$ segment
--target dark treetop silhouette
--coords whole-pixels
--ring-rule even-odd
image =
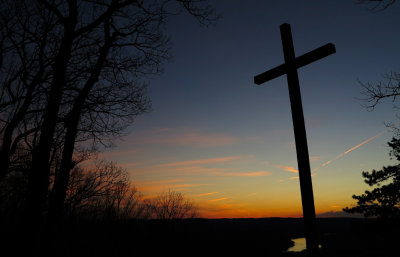
[[[334,45],[330,43],[301,56],[296,59],[295,55],[290,25],[284,22],[280,27],[285,63],[270,70],[254,77],[254,82],[258,85],[285,74],[287,75],[293,122],[299,173],[302,200],[303,212],[305,227],[307,249],[312,256],[317,256],[318,245],[314,202],[308,150],[305,127],[297,69],[310,63],[320,59],[336,52]]]

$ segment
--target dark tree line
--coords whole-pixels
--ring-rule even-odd
[[[147,218],[148,214],[143,211],[148,208],[142,200],[140,194],[132,184],[127,172],[113,163],[101,160],[95,162],[89,167],[84,168],[78,165],[71,170],[70,177],[66,192],[66,197],[63,208],[64,212],[64,218],[71,221],[84,219],[85,220],[104,220],[135,218]],[[0,213],[2,219],[11,219],[18,221],[20,215],[23,210],[25,195],[27,191],[27,179],[21,174],[15,175],[9,177],[7,183],[1,184],[0,203],[1,210]]]
[[[132,123],[135,117],[150,110],[150,101],[146,95],[146,80],[161,72],[165,61],[170,59],[170,46],[168,38],[165,34],[165,25],[168,18],[185,10],[203,25],[212,24],[216,19],[211,8],[203,0],[92,0],[3,0],[0,8],[0,183],[4,185],[16,178],[23,178],[25,187],[24,212],[25,219],[35,222],[42,219],[45,213],[50,221],[56,221],[62,217],[67,203],[72,204],[69,185],[79,174],[79,163],[91,157],[101,145],[106,146],[112,143],[112,139],[121,134],[122,130]]]
[[[152,198],[144,199],[142,195],[133,184],[126,170],[112,162],[101,160],[97,160],[87,167],[77,165],[71,170],[67,187],[65,200],[63,207],[63,216],[65,220],[69,222],[90,221],[104,221],[136,219],[177,220],[187,218],[194,218],[198,216],[197,206],[189,199],[179,192],[171,191],[162,192]],[[0,184],[0,220],[3,221],[19,222],[24,206],[24,201],[27,190],[27,177],[20,173],[16,173],[8,177],[7,181]]]

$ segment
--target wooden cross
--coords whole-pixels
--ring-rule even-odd
[[[318,251],[318,245],[315,210],[313,193],[307,142],[302,105],[297,69],[334,53],[336,52],[335,47],[332,42],[296,58],[295,55],[290,25],[285,23],[280,26],[281,36],[284,54],[285,63],[261,74],[254,77],[254,82],[258,85],[285,74],[287,75],[287,79],[289,91],[294,131],[300,183],[305,229],[307,250],[312,256],[316,256]]]

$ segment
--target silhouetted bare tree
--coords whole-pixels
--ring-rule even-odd
[[[365,96],[363,99],[366,103],[365,107],[372,110],[384,99],[391,99],[394,103],[400,95],[400,73],[396,72],[392,72],[384,76],[384,81],[375,84],[371,83],[365,83],[359,82],[365,90],[361,93]]]
[[[365,96],[361,100],[366,101],[365,107],[368,109],[373,110],[382,100],[387,99],[391,99],[394,103],[400,94],[400,72],[391,72],[384,75],[383,81],[376,83],[367,83],[359,82],[364,89],[365,90],[361,93]],[[396,3],[396,0],[359,0],[358,3],[369,4],[373,4],[372,10],[381,11],[386,9]]]
[[[39,219],[48,201],[48,192],[52,167],[54,167],[53,193],[49,206],[49,215],[55,219],[60,217],[69,181],[70,172],[76,164],[73,158],[78,141],[82,147],[89,139],[94,146],[99,142],[103,144],[109,139],[119,135],[122,129],[132,123],[134,117],[149,110],[149,101],[145,96],[146,81],[148,77],[160,73],[164,62],[170,58],[168,40],[164,33],[166,20],[169,16],[177,14],[183,9],[205,26],[216,21],[211,8],[203,0],[98,0],[94,1],[78,0],[33,0],[4,0],[1,6],[0,62],[2,87],[0,93],[1,123],[0,130],[2,138],[0,152],[1,166],[0,179],[10,172],[9,166],[17,148],[30,150],[30,166],[25,213],[35,221]]]
[[[147,200],[146,204],[148,205],[150,217],[161,220],[181,219],[186,218],[194,218],[198,216],[198,209],[194,203],[185,197],[182,193],[174,191],[169,190],[168,192],[163,192],[158,195],[154,198]]]
[[[108,219],[143,218],[145,208],[142,203],[140,195],[132,184],[126,171],[122,168],[115,165],[114,163],[101,160],[95,162],[93,167],[86,168],[76,167],[72,170],[70,178],[64,207],[67,215],[71,218]]]
[[[51,32],[53,24],[52,16],[44,10],[33,10],[26,1],[18,1],[4,0],[0,8],[0,59],[0,132],[0,181],[4,178],[7,173],[13,170],[10,165],[13,154],[19,149],[29,147],[35,144],[36,137],[29,138],[31,134],[36,133],[39,129],[44,107],[46,93],[51,75],[50,73],[51,65],[49,58],[51,54],[51,44],[53,36]]]

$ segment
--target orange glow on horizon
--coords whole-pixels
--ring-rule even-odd
[[[208,210],[204,210],[200,211],[200,218],[218,219],[229,218],[269,218],[273,217],[294,218],[299,218],[303,217],[302,213],[294,210],[292,211],[283,211],[281,212],[277,210],[276,211],[264,212],[260,210],[238,209],[229,208],[225,209],[215,210],[210,211]]]
[[[302,209],[294,208],[290,208],[267,210],[243,208],[236,208],[231,205],[221,205],[220,208],[201,208],[199,211],[199,218],[215,219],[232,218],[271,218],[275,217],[286,218],[302,218],[303,216]],[[322,215],[331,214],[330,217],[335,217],[334,214],[341,213],[341,206],[333,205],[326,208],[316,210],[316,216]]]

